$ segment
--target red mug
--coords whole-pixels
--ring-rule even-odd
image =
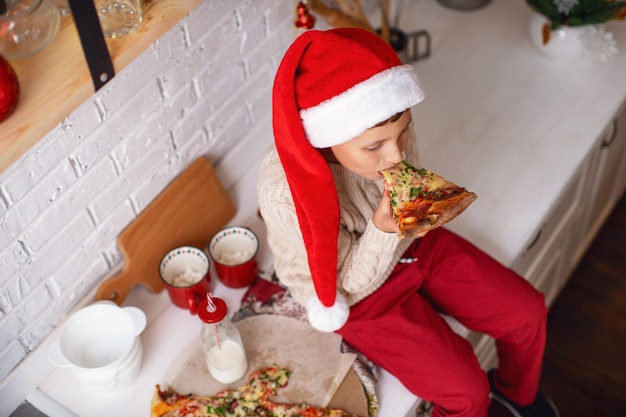
[[[221,282],[225,285],[232,288],[241,288],[250,285],[257,277],[257,267],[256,256],[259,246],[259,242],[256,234],[246,227],[236,226],[231,226],[223,229],[212,238],[209,244],[209,253],[214,263],[216,272]]]
[[[198,248],[190,246],[183,246],[170,251],[162,258],[159,269],[161,278],[164,283],[172,302],[177,306],[184,309],[188,309],[192,314],[196,314],[198,305],[206,298],[206,294],[210,291],[210,262],[208,257],[205,252]]]

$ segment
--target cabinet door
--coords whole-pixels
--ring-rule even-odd
[[[598,145],[597,151],[597,162],[595,172],[592,173],[593,182],[587,203],[582,240],[586,248],[604,222],[617,201],[623,193],[624,188],[626,165],[626,111],[612,123]]]
[[[616,176],[615,188],[613,190],[613,198],[616,203],[622,196],[626,188],[626,110],[625,108],[615,122],[615,142],[618,144],[616,154],[619,155],[620,163]]]
[[[580,167],[561,194],[541,226],[527,245],[524,251],[513,264],[514,270],[525,277],[534,285],[538,285],[539,275],[536,271],[546,262],[546,258],[552,257],[555,250],[569,242],[569,236],[575,232],[576,226],[579,222],[583,212],[582,208],[583,202],[581,196],[581,192],[587,180],[587,172],[588,164],[586,163]]]
[[[524,271],[524,275],[533,286],[544,294],[545,298],[546,306],[550,307],[567,279],[563,263],[566,258],[566,254],[569,254],[571,250],[571,242],[572,235],[575,230],[571,222],[560,223],[560,227],[553,232],[542,249],[537,255],[533,263]]]

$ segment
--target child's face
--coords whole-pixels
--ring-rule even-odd
[[[331,147],[334,158],[343,166],[354,173],[370,179],[376,180],[382,178],[381,170],[387,169],[402,161],[403,155],[409,136],[410,123],[412,119],[411,112],[407,110],[395,121],[376,127],[370,128],[362,134],[344,143]]]

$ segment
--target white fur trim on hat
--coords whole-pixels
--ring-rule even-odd
[[[403,111],[422,101],[425,97],[415,69],[410,65],[406,64],[393,67],[376,74],[368,79],[355,85],[351,88],[313,107],[301,110],[300,115],[308,140],[314,148],[326,148],[343,143],[363,133],[368,129],[398,113]]]
[[[349,314],[349,307],[345,298],[342,294],[338,293],[337,294],[335,302],[330,308],[323,305],[316,295],[312,295],[308,300],[306,309],[308,320],[312,327],[320,331],[327,332],[333,332],[341,328],[347,321]]]

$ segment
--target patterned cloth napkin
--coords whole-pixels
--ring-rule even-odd
[[[270,277],[259,276],[251,285],[242,298],[240,309],[233,314],[232,321],[237,321],[260,314],[273,314],[286,316],[306,321],[306,309],[294,299],[286,288],[281,285],[273,273]],[[353,362],[352,367],[362,384],[366,394],[368,410],[368,417],[374,417],[378,414],[379,406],[375,391],[375,386],[377,379],[377,367],[361,353],[357,351],[346,342],[342,340],[341,353],[353,353],[357,355],[357,359]]]

